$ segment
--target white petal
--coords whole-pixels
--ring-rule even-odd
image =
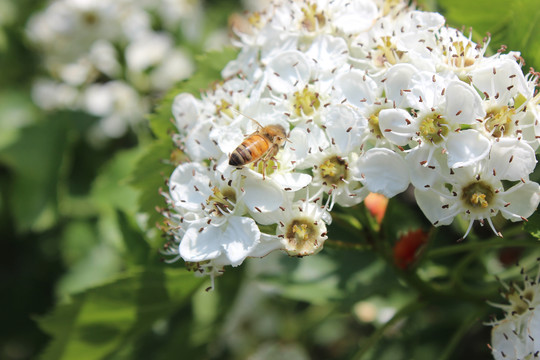
[[[192,126],[198,122],[199,118],[199,102],[193,95],[186,93],[181,93],[174,98],[172,108],[172,113],[176,121],[176,125],[179,130]]]
[[[249,255],[249,257],[263,257],[269,254],[270,252],[284,248],[283,247],[280,238],[274,235],[270,235],[261,233],[261,239],[257,246],[253,249]]]
[[[430,222],[438,226],[451,224],[456,214],[453,214],[447,206],[449,203],[448,199],[444,198],[435,191],[415,188],[414,194],[418,205]]]
[[[200,161],[211,158],[219,158],[222,153],[210,138],[210,132],[213,124],[208,123],[198,122],[188,133],[185,139],[185,151],[192,161]]]
[[[503,138],[493,144],[490,153],[489,167],[494,169],[497,177],[504,180],[516,181],[522,179],[527,179],[529,175],[533,172],[537,163],[534,150],[526,143],[517,139],[507,138]]]
[[[496,360],[519,359],[518,355],[520,352],[517,348],[523,347],[523,343],[515,333],[516,329],[514,322],[509,319],[503,321],[492,329],[491,341],[492,345],[492,354]]]
[[[360,108],[364,108],[368,104],[372,104],[375,100],[378,94],[376,92],[376,84],[361,71],[354,69],[343,74],[337,76],[333,85],[338,93],[339,94],[335,96],[343,100],[347,99],[347,103],[354,105]]]
[[[281,53],[270,61],[267,66],[268,84],[272,89],[274,91],[281,93],[290,93],[295,89],[295,85],[302,87],[303,85],[308,83],[311,73],[311,69],[307,59],[301,52],[295,51],[289,51]]]
[[[210,226],[206,226],[202,232],[200,232],[200,228],[207,224],[204,222],[199,222],[191,225],[187,230],[183,237],[179,247],[179,253],[185,261],[194,262],[213,259],[219,256],[222,251],[221,236],[222,238],[222,230],[220,227]]]
[[[379,112],[379,127],[384,137],[396,145],[403,146],[407,144],[416,133],[417,129],[409,113],[402,109],[384,109]]]
[[[476,91],[469,85],[461,81],[451,81],[446,88],[446,106],[445,117],[456,124],[475,124],[477,118],[482,118],[486,115],[482,105],[482,100]]]
[[[540,309],[536,308],[528,311],[529,315],[527,326],[527,332],[528,336],[527,339],[529,350],[532,354],[536,353],[540,351]]]
[[[310,167],[320,161],[318,154],[319,152],[319,148],[324,150],[330,146],[330,142],[328,140],[325,132],[318,126],[311,124],[304,124],[306,125],[297,126],[290,132],[289,139],[285,146],[291,152],[288,152],[286,161],[295,161],[297,166],[300,168]]]
[[[519,183],[506,191],[501,195],[505,201],[510,204],[500,210],[504,217],[512,221],[522,221],[522,217],[527,218],[533,214],[537,208],[540,201],[540,185],[535,182],[528,182],[526,183]]]
[[[404,159],[392,150],[384,148],[375,148],[367,151],[364,155],[359,157],[358,161],[352,169],[353,176],[367,187],[369,191],[382,194],[390,198],[406,190],[409,184],[409,177],[407,165]]]
[[[393,66],[388,70],[385,76],[385,80],[384,85],[385,91],[387,98],[395,102],[399,105],[405,100],[402,91],[410,89],[411,79],[414,74],[419,70],[413,66],[409,64],[404,63]]]
[[[414,74],[411,80],[411,92],[406,95],[408,97],[410,105],[414,108],[430,113],[432,108],[438,109],[445,103],[444,90],[449,80],[442,75],[427,71],[422,71]]]
[[[445,24],[445,18],[438,13],[433,12],[417,11],[411,11],[411,21],[410,25],[415,29],[419,28],[426,29],[438,29]]]
[[[413,186],[419,189],[423,189],[431,187],[440,176],[441,172],[441,168],[438,161],[432,161],[429,163],[425,163],[429,156],[430,147],[424,146],[420,146],[413,149],[407,154],[406,159],[408,165],[410,180]]]
[[[471,129],[458,132],[452,132],[448,135],[448,139],[446,145],[448,157],[448,167],[455,168],[471,165],[486,157],[489,153],[490,147],[490,141],[478,131]]]
[[[472,77],[473,85],[478,88],[480,92],[487,92],[492,98],[496,96],[504,99],[508,99],[516,95],[517,93],[528,94],[527,84],[520,67],[516,61],[509,59],[498,59],[497,61],[487,62],[485,66],[476,70],[471,73]]]
[[[231,216],[228,220],[225,231],[222,236],[222,245],[226,255],[233,266],[240,265],[243,261],[255,247],[259,243],[260,237],[260,232],[254,220],[249,218],[243,217]]]
[[[306,53],[306,56],[311,59],[316,59],[316,66],[321,74],[330,74],[333,69],[341,67],[348,59],[348,48],[344,38],[322,35],[324,36],[317,37]]]
[[[366,31],[372,27],[379,15],[379,10],[373,1],[365,0],[357,0],[352,2],[341,3],[335,4],[336,6],[340,5],[341,12],[334,15],[334,25],[341,31],[347,34],[355,34]],[[358,20],[362,18],[362,22]]]
[[[281,186],[285,191],[296,191],[301,189],[308,185],[312,181],[312,177],[307,174],[292,172],[287,172],[285,173],[279,173],[271,175],[271,179]]]
[[[249,177],[245,180],[244,187],[244,195],[243,200],[250,211],[255,212],[270,212],[276,210],[283,202],[285,198],[284,191],[274,182],[269,179],[263,180],[259,178]]]
[[[345,156],[348,153],[354,148],[361,145],[361,135],[365,130],[367,124],[359,121],[361,115],[352,107],[344,105],[337,105],[328,107],[328,110],[324,112],[323,116],[325,119],[326,132],[331,140],[332,139],[340,154]]]
[[[174,170],[169,181],[169,187],[171,196],[174,202],[175,206],[181,207],[187,210],[194,211],[201,210],[201,202],[203,205],[211,192],[211,190],[208,185],[210,183],[210,179],[205,168],[200,163],[183,163]]]

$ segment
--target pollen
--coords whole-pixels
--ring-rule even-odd
[[[513,314],[520,315],[524,313],[529,309],[530,305],[529,305],[531,300],[533,296],[532,292],[528,297],[524,294],[519,292],[515,289],[513,289],[506,295],[507,299],[510,303],[511,307],[510,313]]]
[[[328,185],[337,185],[343,181],[343,180],[348,178],[348,167],[347,162],[340,157],[336,156],[331,157],[326,159],[323,163],[318,166],[319,173],[323,181]]]
[[[231,109],[231,104],[225,100],[223,99],[221,99],[220,104],[216,105],[216,113],[219,114],[224,114],[231,118],[232,118],[234,114],[233,113]]]
[[[460,42],[456,41],[452,43],[453,46],[452,51],[445,55],[449,55],[446,61],[453,67],[462,69],[467,68],[471,66],[475,63],[475,57],[466,56],[475,48],[471,42]]]
[[[382,36],[376,49],[380,54],[378,57],[380,60],[381,64],[378,65],[383,66],[384,63],[389,63],[393,65],[397,64],[404,55],[404,51],[399,51],[393,41],[393,38],[389,36]]]
[[[261,18],[261,14],[258,12],[254,12],[250,17],[249,15],[248,21],[251,25],[255,27],[260,29],[262,26]]]
[[[515,108],[511,108],[507,106],[503,106],[497,109],[493,109],[487,113],[484,124],[485,128],[493,137],[498,138],[509,135],[512,133],[513,120],[512,119],[516,112]]]
[[[444,142],[445,138],[449,131],[449,128],[446,121],[438,114],[434,113],[430,115],[423,118],[420,124],[419,129],[420,135],[426,143],[437,144]]]
[[[288,224],[284,239],[285,241],[285,249],[290,256],[304,256],[314,254],[320,250],[324,240],[319,235],[319,229],[310,218],[295,218]]]
[[[379,111],[375,112],[377,113],[372,113],[368,118],[368,125],[370,130],[374,135],[377,139],[382,139],[383,135],[380,129],[379,122],[379,116],[378,118]]]
[[[301,22],[302,26],[309,32],[313,32],[325,26],[326,20],[324,13],[321,11],[317,12],[317,4],[310,4],[300,9],[304,15],[304,17]]]
[[[488,184],[482,181],[478,181],[468,185],[463,188],[462,193],[462,199],[467,206],[471,210],[482,210],[488,208],[493,201],[495,193],[492,187]]]
[[[225,214],[231,213],[234,209],[234,205],[236,201],[236,194],[233,188],[227,187],[222,192],[219,188],[215,187],[212,189],[213,193],[206,201],[207,205],[211,207],[210,213],[212,213],[217,216],[221,216]]]
[[[320,106],[320,102],[318,93],[311,91],[307,86],[301,91],[296,91],[293,95],[293,108],[294,106],[296,116],[300,117],[304,115],[309,116],[313,114]]]
[[[293,228],[292,230],[298,240],[302,240],[305,241],[309,239],[309,237],[307,229],[308,229],[308,225],[304,223],[305,224],[300,224],[300,226],[297,225],[299,224],[294,224]]]
[[[488,206],[488,202],[486,200],[486,194],[481,194],[475,193],[471,195],[471,199],[470,200],[471,204],[485,208]]]

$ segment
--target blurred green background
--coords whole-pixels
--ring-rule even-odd
[[[80,109],[41,109],[33,102],[32,85],[37,78],[49,76],[43,65],[43,52],[29,41],[25,27],[31,15],[48,7],[48,1],[0,0],[0,232],[3,246],[0,255],[1,296],[0,359],[229,359],[345,359],[364,354],[371,359],[489,359],[489,328],[482,324],[494,310],[484,300],[493,298],[498,286],[487,270],[497,269],[491,260],[505,256],[503,263],[511,263],[521,257],[524,266],[532,266],[538,254],[534,243],[525,240],[501,254],[502,242],[488,251],[450,254],[438,263],[427,264],[424,275],[436,284],[439,278],[448,278],[448,269],[459,263],[460,294],[418,298],[427,289],[411,286],[415,280],[398,273],[386,260],[372,252],[352,252],[330,245],[318,256],[298,260],[276,254],[227,270],[213,293],[205,293],[208,282],[184,271],[182,263],[162,264],[158,251],[165,241],[155,225],[160,215],[152,209],[160,197],[158,190],[176,160],[171,158],[172,144],[153,134],[164,130],[143,119],[120,136],[95,141],[90,135],[100,118]],[[489,1],[440,0],[418,2],[427,10],[441,12],[452,27],[473,26],[476,41],[488,32],[492,33],[491,51],[507,44],[509,50],[520,50],[528,66],[540,67],[540,11],[537,0]],[[245,4],[222,0],[202,2],[204,18],[200,30],[202,38],[195,41],[174,33],[177,43],[193,56],[197,71],[192,81],[178,84],[178,89],[194,91],[219,78],[219,69],[235,54],[231,50],[205,57],[204,40],[218,33],[226,34],[230,14],[243,11]],[[403,198],[391,203],[387,215],[400,220],[402,225],[386,225],[389,232],[414,227],[429,227]],[[146,92],[152,109],[166,99],[154,117],[166,115],[173,91]],[[330,231],[337,240],[348,240],[353,236],[338,217]],[[451,246],[457,237],[444,231],[437,234],[441,242],[434,247]],[[517,276],[520,269],[509,266],[508,279]],[[404,314],[387,323],[401,308]],[[489,281],[485,288],[474,282]],[[478,241],[485,236],[481,230],[476,236]],[[153,27],[160,26],[155,15]],[[353,214],[344,213],[343,222]]]

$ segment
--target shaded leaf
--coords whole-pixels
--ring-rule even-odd
[[[17,231],[24,231],[46,229],[53,224],[58,214],[57,203],[58,186],[63,158],[68,146],[67,138],[69,127],[68,119],[56,118],[24,128],[20,131],[18,140],[0,154],[0,159],[12,172],[12,181],[10,185],[10,192],[9,205],[14,215]]]
[[[162,221],[162,215],[155,208],[163,208],[167,205],[159,190],[165,188],[165,180],[173,171],[174,167],[168,160],[174,148],[171,139],[162,139],[156,141],[145,148],[143,154],[138,160],[134,170],[130,178],[130,183],[139,191],[138,202],[138,210],[148,215],[148,226],[154,226],[154,223]]]
[[[533,236],[538,239],[540,239],[540,212],[536,211],[532,216],[530,216],[524,226],[525,230],[531,234]]]
[[[193,293],[200,285],[202,281],[186,271],[172,268],[131,271],[116,281],[87,291],[73,297],[69,304],[60,305],[51,313],[38,319],[41,328],[54,338],[43,354],[42,359],[97,359],[112,355],[122,349],[125,343],[132,342],[148,331],[155,322],[170,315],[186,304]]]
[[[101,208],[118,209],[131,214],[135,213],[136,207],[137,191],[130,184],[128,178],[135,168],[137,162],[142,152],[141,149],[131,149],[129,150],[117,152],[113,158],[105,165],[94,182],[92,188],[92,198]]]

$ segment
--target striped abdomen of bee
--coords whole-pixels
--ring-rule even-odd
[[[234,166],[241,166],[261,160],[265,162],[269,159],[276,155],[282,145],[283,145],[287,138],[285,130],[281,125],[268,125],[270,126],[263,127],[245,138],[241,144],[231,153],[229,160],[229,165]]]
[[[259,134],[255,133],[245,138],[243,142],[231,153],[229,160],[229,165],[236,166],[242,166],[258,160],[262,158],[268,151],[271,146],[270,141],[263,136]]]

